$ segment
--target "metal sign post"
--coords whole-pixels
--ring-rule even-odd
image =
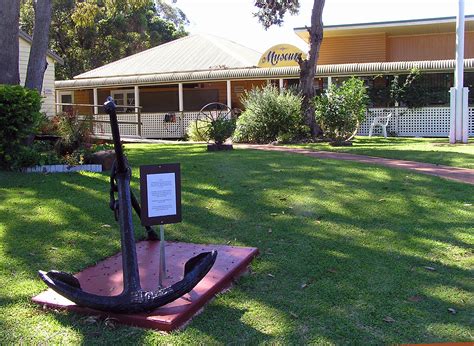
[[[140,166],[140,184],[142,212],[140,216],[142,225],[146,226],[159,225],[160,229],[160,244],[159,248],[160,254],[159,259],[159,286],[163,287],[163,282],[166,277],[166,262],[164,224],[175,223],[181,222],[181,200],[180,177],[180,164],[163,164],[161,165],[154,165]]]
[[[165,244],[164,229],[164,225],[160,225],[160,243],[159,272],[159,286],[163,288],[163,278],[165,278],[166,274],[166,269],[165,248]]]

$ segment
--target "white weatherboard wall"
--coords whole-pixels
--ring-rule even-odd
[[[41,111],[46,113],[50,117],[54,116],[55,112],[54,108],[55,98],[54,79],[55,73],[55,61],[49,56],[47,56],[47,61],[48,65],[45,72],[42,91],[43,102],[42,106]],[[24,85],[26,77],[27,68],[31,46],[31,44],[27,41],[21,37],[19,39],[19,63],[20,81],[20,85]]]

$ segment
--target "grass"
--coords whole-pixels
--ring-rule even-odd
[[[138,191],[138,168],[140,164],[180,162],[182,166],[183,223],[167,226],[167,238],[181,241],[241,245],[259,247],[261,254],[252,264],[252,274],[241,278],[230,291],[220,295],[183,331],[165,335],[152,331],[123,326],[109,327],[102,321],[95,323],[73,313],[46,311],[30,302],[31,297],[44,290],[45,286],[37,277],[37,269],[56,269],[75,272],[119,251],[119,232],[107,202],[108,176],[99,173],[37,174],[0,173],[0,344],[7,344],[201,344],[313,343],[332,344],[387,344],[453,341],[473,341],[474,286],[472,279],[474,261],[473,246],[474,187],[405,171],[341,161],[321,160],[290,154],[244,150],[221,153],[207,153],[203,145],[128,145],[127,149],[134,176],[132,187]],[[135,220],[137,236],[144,236],[139,221]],[[448,308],[456,309],[456,314],[449,313]]]
[[[342,152],[379,157],[407,160],[474,169],[474,145],[471,140],[470,144],[460,144],[450,145],[447,138],[412,138],[390,137],[386,139],[382,137],[375,137],[369,138],[365,136],[363,137],[356,137],[352,146],[348,147],[335,147],[331,146],[327,143],[315,143],[295,145],[298,147],[302,147],[313,150],[318,150]]]

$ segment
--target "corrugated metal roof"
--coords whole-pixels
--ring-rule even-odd
[[[229,68],[242,68],[256,66],[261,55],[259,52],[229,40],[210,35],[198,34],[188,36],[155,47],[119,60],[76,76],[74,79],[105,78],[121,76],[133,76],[175,72],[207,70]]]
[[[178,72],[155,74],[86,79],[81,79],[61,81],[55,81],[55,88],[60,89],[98,87],[173,83],[186,82],[193,82],[248,79],[299,78],[299,66],[292,66],[290,67],[268,68],[260,68],[256,67],[250,68],[198,71]],[[406,72],[412,68],[417,67],[424,72],[450,72],[454,71],[455,65],[455,60],[437,60],[431,61],[391,62],[369,63],[340,64],[334,65],[321,65],[317,67],[316,77],[339,76],[366,75],[401,73]],[[474,71],[474,59],[465,59],[464,64],[466,70],[470,71]]]

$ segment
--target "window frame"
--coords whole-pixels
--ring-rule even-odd
[[[128,103],[123,105],[134,106],[135,106],[135,90],[133,89],[115,89],[117,90],[112,90],[110,91],[110,95],[115,101],[116,99],[115,95],[122,95],[122,99]],[[116,112],[119,113],[135,113],[135,109],[133,108],[127,108],[117,107]],[[133,104],[129,104],[127,96],[127,94],[133,94]]]
[[[59,101],[60,104],[58,108],[59,108],[59,113],[72,113],[73,107],[75,106],[62,105],[62,103],[66,103],[67,102],[63,102],[62,97],[65,96],[71,96],[71,104],[74,104],[74,91],[58,91]]]

